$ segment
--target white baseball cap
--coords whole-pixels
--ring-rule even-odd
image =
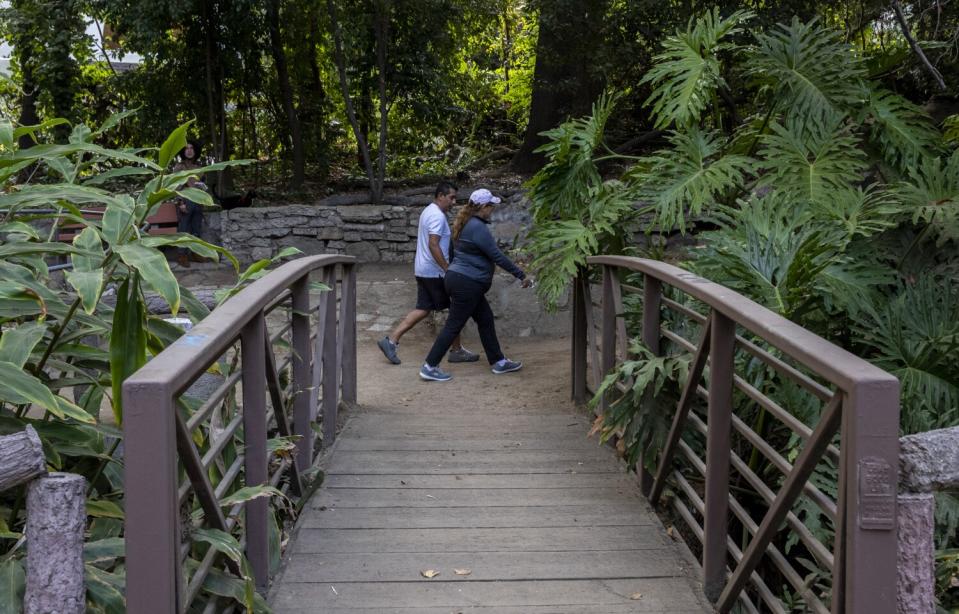
[[[495,196],[487,189],[478,189],[473,191],[469,199],[470,202],[478,205],[493,205],[501,203],[501,198]]]

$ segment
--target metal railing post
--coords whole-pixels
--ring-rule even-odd
[[[350,406],[357,402],[357,358],[356,335],[356,268],[354,264],[343,265],[343,295],[341,299],[344,306],[343,312],[344,318],[344,333],[342,341],[344,346],[342,353],[343,359],[341,367],[342,371],[342,401]]]
[[[641,335],[643,344],[655,355],[661,355],[661,309],[662,287],[661,281],[650,275],[644,275],[642,327]],[[642,493],[647,496],[651,493],[654,480],[652,474],[646,469],[643,460],[646,456],[645,449],[637,468]],[[645,402],[652,402],[651,395],[647,395]]]
[[[173,614],[179,611],[180,584],[179,517],[177,511],[176,448],[172,391],[153,385],[128,383],[123,386],[124,425],[124,447],[126,596],[128,611],[146,614]]]
[[[572,322],[571,352],[572,398],[576,403],[584,403],[586,399],[587,345],[587,323],[585,311],[588,307],[585,302],[585,297],[582,286],[586,282],[586,272],[582,268],[573,280],[571,314]]]
[[[244,441],[244,478],[246,486],[256,486],[268,484],[269,477],[267,464],[266,383],[264,338],[266,334],[265,320],[261,312],[242,328],[241,337],[243,415]],[[245,502],[246,556],[250,563],[258,592],[266,592],[269,582],[269,553],[268,528],[269,499],[261,497]]]
[[[325,448],[331,446],[335,438],[338,403],[338,385],[337,332],[338,328],[337,315],[337,293],[336,266],[329,266],[326,271],[325,283],[331,288],[326,292],[325,313],[322,349],[322,422],[323,444]]]
[[[304,435],[311,430],[310,423],[310,392],[311,378],[310,367],[312,359],[309,282],[307,275],[291,286],[292,302],[291,329],[293,353],[292,359],[293,389],[293,432],[300,437],[297,442],[297,453],[294,459],[300,472],[309,469],[312,463],[312,440]]]
[[[602,307],[602,330],[601,353],[601,377],[605,378],[615,366],[616,350],[616,312],[613,291],[613,281],[614,269],[609,266],[603,266]],[[610,393],[608,391],[601,402],[601,410],[604,414],[608,409]],[[596,382],[598,387],[600,382]]]
[[[886,381],[861,381],[849,392],[843,409],[851,418],[843,423],[849,430],[842,433],[842,446],[847,452],[845,495],[845,612],[894,613],[897,603],[897,558],[888,554],[897,552],[897,519],[896,499],[898,487],[899,440],[898,436],[899,414],[899,382],[890,375]]]
[[[708,406],[707,457],[706,468],[703,561],[704,581],[704,593],[710,601],[716,602],[722,593],[726,580],[726,541],[727,537],[731,423],[732,415],[732,380],[734,368],[735,322],[714,310],[712,316],[711,344],[709,371]]]

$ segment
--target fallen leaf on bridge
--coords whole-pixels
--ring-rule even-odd
[[[630,599],[633,600],[638,600],[642,598],[643,594],[639,592],[637,592],[630,595]]]
[[[467,576],[471,574],[473,570],[466,568],[462,568],[464,569],[454,569],[454,573],[459,576]]]
[[[424,570],[420,572],[423,577],[430,579],[440,575],[440,572],[435,570],[429,569],[428,570]]]

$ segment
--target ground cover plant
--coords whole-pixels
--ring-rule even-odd
[[[590,117],[569,121],[546,133],[547,165],[529,182],[535,225],[530,240],[542,298],[555,302],[589,255],[599,253],[661,255],[664,237],[695,230],[697,246],[689,251],[683,266],[737,291],[896,375],[902,383],[902,434],[914,433],[959,424],[959,290],[954,282],[959,263],[959,149],[919,107],[882,84],[864,55],[822,22],[793,20],[764,28],[752,28],[753,14],[741,11],[724,15],[716,8],[697,17],[665,40],[645,81],[653,90],[647,102],[668,143],[661,150],[639,157],[621,156],[605,145],[605,128],[621,95],[600,97]],[[634,386],[598,427],[606,436],[621,435],[627,458],[639,461],[641,441],[662,441],[669,420],[640,420],[651,412],[642,401],[655,388],[670,409],[688,369],[689,355],[676,348],[657,360],[637,346],[634,357],[604,381],[607,388],[617,380]],[[939,600],[944,608],[957,608],[955,554],[959,498],[947,493],[937,497],[937,536],[940,549]],[[808,425],[817,422],[819,412],[783,381],[756,371],[750,384],[780,401]],[[818,537],[828,544],[833,530],[817,508],[801,499],[795,512]],[[766,436],[788,460],[795,456],[796,439],[771,429]],[[737,413],[762,430],[762,411],[737,397]],[[808,581],[818,595],[829,596],[829,580],[813,564]],[[835,471],[823,467],[812,477],[824,492],[835,492]],[[786,590],[784,600],[802,606],[798,595]],[[635,302],[626,321],[638,321]],[[611,161],[626,170],[610,172]]]
[[[32,424],[41,438],[49,469],[82,474],[88,483],[85,577],[89,612],[125,612],[124,588],[123,413],[120,392],[122,381],[184,332],[146,309],[146,296],[154,293],[166,301],[170,312],[198,321],[210,311],[177,281],[161,248],[186,248],[203,257],[230,261],[238,272],[239,286],[260,275],[271,261],[260,261],[242,273],[232,254],[190,235],[149,236],[144,221],[163,203],[177,196],[212,205],[209,194],[187,186],[188,177],[241,163],[225,163],[197,170],[167,172],[184,143],[189,124],[178,127],[159,148],[108,149],[97,143],[128,116],[114,116],[97,128],[56,121],[36,126],[15,126],[7,119],[0,120],[0,314],[0,435],[19,431]],[[0,611],[19,611],[24,588],[24,557],[25,489],[20,487],[0,494]],[[236,537],[214,530],[196,530],[187,564],[188,570],[211,547],[237,562],[241,577],[214,570],[204,586],[205,593],[235,599],[253,612],[268,609],[254,590]],[[254,486],[225,493],[222,505],[229,505],[272,492]],[[57,226],[66,223],[83,225],[71,243],[56,241]],[[65,143],[49,143],[50,130],[65,125],[70,135]],[[114,189],[113,181],[134,178],[142,181],[138,190]],[[272,454],[287,454],[293,443],[275,440],[269,444]],[[37,142],[21,150],[16,140],[25,136]],[[271,524],[278,544],[282,516]],[[228,375],[235,366],[221,360],[220,372]],[[188,413],[196,408],[186,397],[180,409]],[[235,293],[235,288],[224,293],[222,300]]]

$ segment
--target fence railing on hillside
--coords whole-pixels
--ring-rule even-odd
[[[666,263],[630,257],[598,256],[575,282],[573,295],[572,396],[582,402],[598,388],[602,378],[630,355],[631,332],[655,355],[688,355],[690,372],[675,407],[653,406],[670,424],[652,472],[640,471],[643,490],[654,505],[668,500],[667,508],[694,549],[701,545],[704,591],[720,612],[729,612],[737,603],[748,612],[788,612],[795,604],[783,603],[783,587],[810,612],[894,612],[896,608],[896,539],[899,385],[893,376],[727,288]],[[629,388],[628,382],[611,390],[596,411],[602,412]],[[797,413],[772,390],[775,381],[780,392],[788,386],[790,400],[808,409]],[[642,321],[626,320],[639,310]]]
[[[273,485],[295,502],[306,493],[304,475],[314,464],[315,425],[320,424],[324,448],[334,441],[338,405],[356,401],[356,289],[355,258],[343,256],[312,256],[292,261],[274,270],[233,296],[123,383],[124,426],[127,610],[139,614],[169,614],[188,611],[227,612],[231,601],[204,592],[204,583],[228,566],[239,572],[238,566],[214,548],[195,543],[190,534],[199,529],[217,529],[235,535],[244,549],[258,590],[268,588],[272,561],[278,557],[276,531],[269,521],[269,497],[260,497],[221,507],[222,501],[242,487]],[[208,378],[217,378],[205,393],[192,398],[188,390],[202,376]],[[311,297],[311,277],[330,288]]]

